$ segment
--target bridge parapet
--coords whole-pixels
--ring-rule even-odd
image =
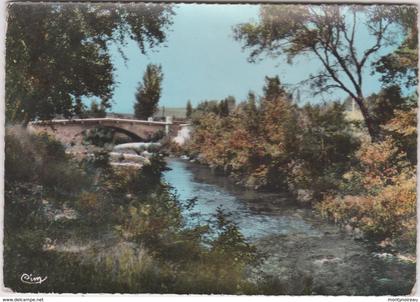
[[[120,123],[128,123],[158,125],[169,125],[173,124],[172,120],[167,119],[165,122],[158,121],[140,120],[133,119],[111,118],[87,118],[83,119],[57,119],[47,120],[33,121],[29,124],[38,125],[63,124],[74,123],[82,123],[80,124],[89,123],[111,122]]]
[[[146,141],[159,131],[163,131],[167,135],[176,135],[178,126],[167,119],[165,122],[128,119],[120,118],[88,118],[84,119],[56,119],[44,121],[34,121],[29,124],[29,127],[36,132],[45,132],[49,133],[57,138],[67,144],[80,143],[83,139],[83,134],[85,130],[99,126],[110,128],[123,133],[129,136],[135,141]]]

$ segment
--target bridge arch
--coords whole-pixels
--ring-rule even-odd
[[[127,136],[134,142],[142,142],[148,139],[128,130],[121,127],[106,125],[92,125],[91,127],[87,127],[81,131],[79,135],[83,136],[85,132],[94,129],[101,129],[99,128],[108,129],[114,130],[117,133],[121,133],[126,135]]]
[[[118,133],[123,133],[129,137],[134,141],[147,141],[151,139],[159,133],[166,135],[172,135],[177,128],[172,122],[162,122],[124,119],[116,118],[88,118],[86,119],[54,120],[30,122],[29,127],[35,132],[46,132],[54,136],[63,143],[72,145],[81,143],[83,140],[83,132],[89,129],[100,127],[113,129]]]

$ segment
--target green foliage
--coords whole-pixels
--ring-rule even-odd
[[[157,142],[161,140],[165,137],[165,131],[161,129],[162,130],[159,130],[155,132],[149,137],[147,139],[148,142]]]
[[[165,184],[161,180],[163,171],[166,171],[166,163],[163,156],[154,154],[143,166],[140,171],[134,169],[132,170],[128,169],[121,171],[119,171],[109,175],[106,180],[105,186],[114,192],[122,194],[124,193],[139,195],[145,194],[165,187]]]
[[[223,211],[218,212],[214,222],[186,227],[181,205],[174,191],[162,181],[162,173],[167,168],[163,157],[156,155],[140,170],[120,169],[114,170],[109,168],[107,155],[105,151],[95,153],[93,160],[80,165],[65,154],[61,145],[45,136],[36,136],[15,130],[6,132],[6,162],[4,268],[6,286],[20,292],[42,292],[159,293],[257,293],[263,288],[269,291],[269,286],[258,286],[246,280],[245,269],[257,259],[254,247],[247,242],[237,228]],[[66,170],[84,169],[70,191],[64,191],[59,196],[51,193],[61,188],[66,177],[58,175],[55,183],[47,182],[39,174],[41,167],[46,165],[49,172],[55,164],[64,175]],[[47,281],[35,287],[22,283],[19,278],[23,272],[48,277]],[[17,155],[24,159],[29,157],[33,163],[23,167],[17,159]],[[75,214],[69,217],[59,213],[72,210]]]
[[[404,110],[394,110],[394,116],[387,124],[383,126],[384,131],[394,139],[395,143],[398,147],[401,150],[406,154],[412,165],[416,165],[417,161],[417,105],[418,104],[414,103],[412,108],[408,108]]]
[[[94,101],[92,101],[89,111],[88,110],[87,114],[89,117],[98,118],[102,118],[106,117],[106,106],[103,104],[99,104],[98,106],[98,103]]]
[[[94,128],[85,130],[83,133],[83,144],[88,145],[93,145],[99,147],[104,147],[113,143],[114,139],[115,130],[112,129],[107,127],[96,127]]]
[[[286,92],[282,86],[280,82],[279,78],[277,75],[274,77],[270,77],[266,76],[265,79],[265,84],[263,88],[264,95],[266,100],[269,101],[277,98],[278,97],[286,94]]]
[[[248,243],[240,232],[238,227],[229,219],[229,215],[224,212],[222,208],[218,207],[215,215],[217,223],[216,224],[218,235],[211,243],[211,253],[217,254],[216,258],[223,259],[227,256],[232,257],[235,262],[246,264],[257,260],[257,253],[255,248]],[[223,263],[219,264],[223,266]]]
[[[235,109],[236,100],[233,96],[229,96],[219,101],[215,100],[208,101],[208,100],[202,102],[198,104],[195,110],[194,109],[191,116],[193,123],[199,122],[203,115],[205,115],[209,113],[213,113],[218,116],[222,117],[226,117],[230,115]]]
[[[109,169],[110,161],[109,151],[102,149],[99,150],[95,150],[92,155],[87,157],[84,161],[84,165],[85,164],[88,171],[94,171],[97,169]]]
[[[193,110],[192,117],[193,123],[194,123],[198,122],[201,118],[203,114],[212,113],[213,113],[217,115],[219,114],[219,108],[220,110],[219,102],[215,100],[208,101],[206,100],[207,101],[200,102],[197,106],[195,110]]]
[[[359,228],[365,236],[381,240],[387,239],[404,245],[412,250],[415,248],[416,224],[416,168],[408,162],[406,156],[396,145],[392,139],[389,137],[382,142],[373,144],[363,144],[357,154],[359,163],[351,168],[341,180],[345,183],[358,183],[357,190],[342,191],[345,195],[328,195],[317,207],[322,215],[341,224],[347,224],[354,228]]]
[[[231,174],[237,182],[255,189],[284,190],[286,186],[296,196],[297,200],[313,203],[323,216],[343,225],[348,225],[365,236],[377,240],[386,240],[398,244],[400,248],[412,251],[415,243],[415,203],[416,199],[415,184],[415,152],[417,132],[417,113],[415,101],[401,97],[399,88],[391,86],[368,98],[371,116],[382,129],[384,139],[374,143],[369,142],[365,136],[356,135],[353,123],[346,119],[345,108],[349,104],[336,102],[313,105],[309,104],[302,107],[295,106],[276,78],[266,78],[265,95],[257,102],[254,94],[250,93],[247,100],[239,105],[227,118],[211,112],[202,115],[195,125],[190,145],[186,147],[191,156],[195,156],[202,162]]]
[[[218,101],[215,100],[209,101],[206,100],[198,104],[196,110],[194,110],[194,112],[196,116],[203,113],[211,113],[218,114],[219,112],[219,108]]]
[[[83,112],[81,98],[95,96],[101,99],[104,108],[109,108],[115,81],[108,47],[112,44],[124,45],[128,38],[133,38],[138,44],[144,54],[148,46],[152,47],[163,42],[166,38],[165,31],[170,24],[173,13],[171,5],[149,4],[125,4],[116,6],[102,3],[42,3],[35,6],[28,3],[13,3],[8,6],[8,23],[6,41],[6,122],[27,122],[34,119],[49,119],[57,115],[68,117]]]
[[[416,225],[416,159],[417,115],[415,106],[404,100],[404,104],[388,101],[383,97],[385,103],[384,112],[379,116],[383,117],[383,130],[386,135],[382,141],[375,143],[364,142],[356,153],[356,161],[341,178],[339,190],[326,195],[317,208],[323,216],[336,222],[359,230],[366,237],[381,240],[386,244],[396,246],[401,249],[411,252],[415,251]],[[396,108],[391,111],[392,106]]]
[[[15,183],[26,182],[36,183],[48,189],[59,193],[72,192],[82,187],[87,184],[83,180],[83,171],[76,165],[69,166],[64,163],[69,160],[65,152],[62,144],[45,134],[39,135],[28,135],[23,129],[17,128],[10,128],[6,130],[5,143],[5,150],[6,154],[5,161],[5,178],[6,182],[11,184]]]
[[[400,87],[395,85],[396,86],[389,86],[380,91],[378,94],[373,94],[367,98],[368,104],[368,108],[371,113],[372,118],[373,118],[378,126],[384,125],[389,122],[390,119],[394,117],[394,110],[400,110],[408,105],[407,99],[402,97]]]
[[[344,117],[344,106],[337,103],[318,105],[307,105],[302,108],[294,106],[289,96],[276,77],[266,79],[266,83],[264,88],[265,94],[259,101],[258,108],[255,95],[250,93],[247,101],[239,105],[229,116],[225,117],[211,113],[203,114],[196,123],[189,149],[191,155],[200,154],[201,160],[210,165],[231,174],[239,182],[252,188],[277,189],[289,187],[294,191],[301,189],[307,189],[320,193],[338,186],[337,175],[343,174],[351,163],[351,158],[358,145],[357,141],[352,135],[350,124]],[[202,107],[209,108],[210,104],[206,103]]]
[[[373,5],[367,6],[321,5],[317,7],[306,5],[262,5],[260,9],[260,15],[258,23],[246,23],[237,25],[234,30],[235,38],[243,42],[245,48],[250,50],[249,61],[255,61],[262,53],[273,57],[277,57],[286,54],[290,64],[296,56],[309,54],[320,62],[322,67],[318,73],[301,82],[303,84],[308,84],[315,94],[327,92],[333,89],[340,89],[355,100],[362,113],[369,134],[374,141],[379,139],[379,127],[372,118],[368,110],[368,101],[365,97],[362,87],[364,70],[368,68],[374,54],[383,49],[386,40],[388,45],[398,45],[399,41],[394,34],[395,25],[402,22],[395,19],[393,6]],[[360,31],[366,32],[375,42],[367,47],[357,48],[355,42]],[[407,6],[405,10],[415,16],[415,8]]]
[[[400,24],[405,34],[405,39],[401,45],[392,53],[385,55],[373,64],[377,72],[382,73],[382,82],[386,85],[392,85],[399,84],[403,85],[407,88],[412,88],[417,86],[418,78],[418,69],[417,65],[418,57],[418,45],[417,8],[414,6],[403,5],[405,6],[393,6],[390,8],[391,12],[389,17],[393,19],[396,23]]]
[[[295,155],[291,167],[291,171],[289,175],[289,181],[294,189],[306,189],[312,191],[315,199],[319,198],[322,193],[338,187],[340,177],[346,172],[354,160],[354,154],[359,145],[358,141],[352,136],[351,125],[345,118],[344,113],[344,105],[337,103],[317,105],[305,105],[300,112],[298,138],[295,142],[298,146]]]
[[[227,100],[221,100],[218,105],[218,112],[221,117],[225,117],[229,115],[229,109],[228,105]]]
[[[191,103],[191,102],[189,99],[186,106],[186,118],[189,119],[190,119],[192,114],[193,110]]]
[[[123,130],[116,128],[99,126],[82,131],[83,138],[82,144],[86,146],[92,145],[97,147],[104,148],[109,148],[115,145],[131,142],[137,139],[137,137]],[[163,130],[159,130],[148,136],[145,140],[152,142],[156,142],[160,140],[165,136],[165,132]]]
[[[139,84],[135,97],[136,98],[136,102],[134,106],[134,114],[136,118],[145,120],[152,116],[158,109],[158,103],[160,99],[162,89],[161,84],[162,86],[163,77],[162,68],[160,65],[148,64],[145,72],[143,78],[143,82]]]
[[[243,114],[248,118],[244,121],[246,130],[254,134],[258,133],[259,125],[259,118],[260,112],[257,107],[257,100],[255,95],[253,92],[249,92],[247,100],[243,103],[238,105],[238,111],[243,110]]]

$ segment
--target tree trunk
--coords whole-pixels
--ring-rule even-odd
[[[375,122],[372,118],[365,104],[363,96],[358,96],[355,100],[359,107],[364,118],[365,124],[367,128],[372,142],[376,142],[379,140],[380,136],[379,129]]]

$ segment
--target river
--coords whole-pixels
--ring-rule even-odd
[[[415,263],[403,256],[391,251],[385,252],[371,243],[357,240],[334,225],[325,222],[310,209],[297,206],[288,194],[274,193],[263,193],[245,189],[232,183],[228,177],[214,174],[205,166],[178,159],[168,159],[168,167],[172,170],[165,172],[165,179],[177,192],[182,203],[196,196],[197,202],[194,211],[199,212],[203,219],[208,218],[220,207],[232,214],[231,219],[237,224],[244,235],[264,256],[263,263],[248,270],[248,279],[257,280],[265,276],[265,280],[271,280],[280,287],[285,287],[288,294],[351,295],[409,295],[415,279]]]

